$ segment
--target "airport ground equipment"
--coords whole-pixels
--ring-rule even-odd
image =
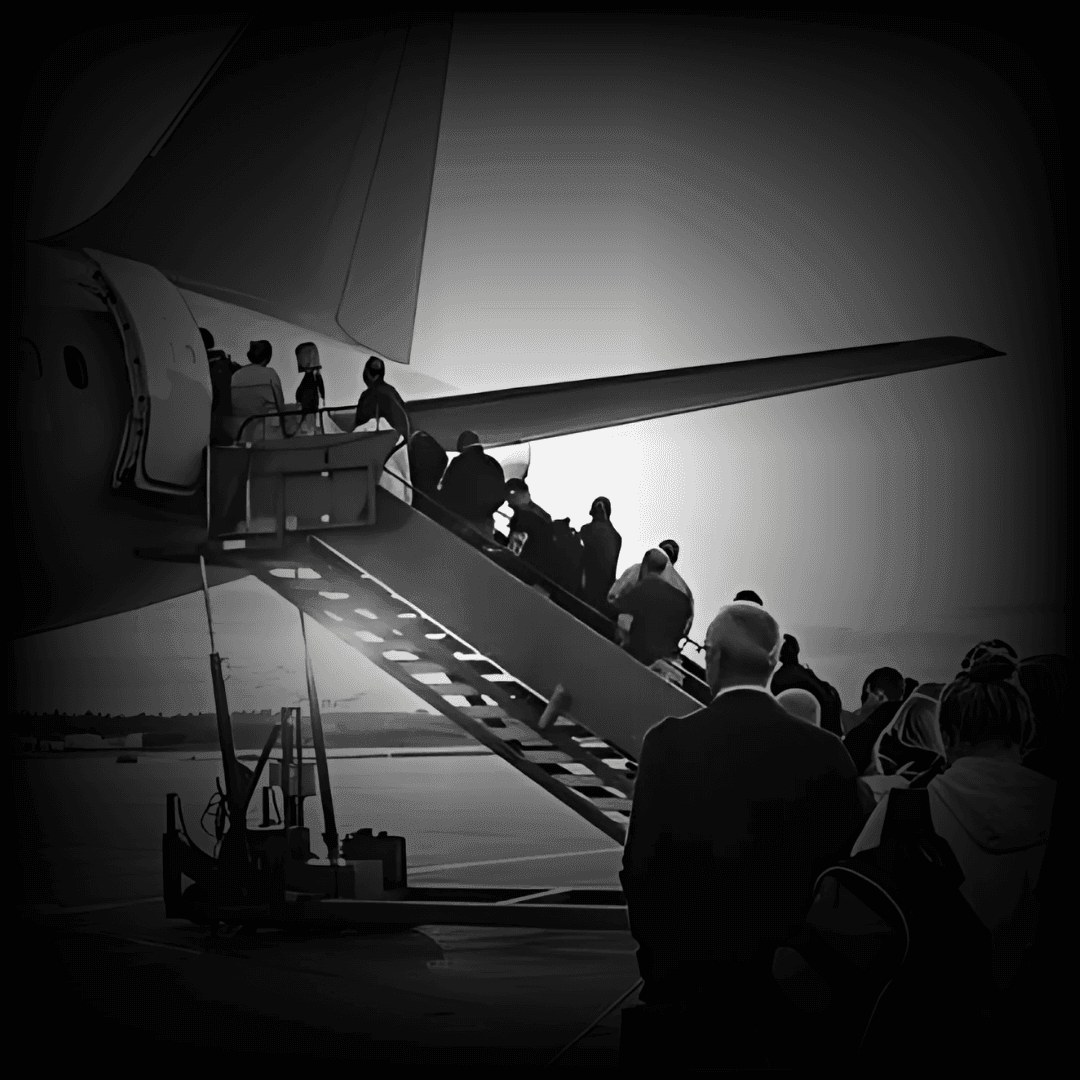
[[[142,552],[149,557],[213,562],[247,570],[373,661],[491,750],[614,840],[624,841],[632,798],[635,763],[646,730],[666,715],[684,715],[700,706],[697,699],[645,667],[594,628],[550,599],[461,535],[377,486],[382,463],[393,448],[394,432],[293,438],[211,450],[207,540],[197,551]],[[389,857],[353,833],[343,846],[334,824],[311,665],[307,669],[318,790],[327,827],[327,859],[314,859],[301,815],[312,777],[300,759],[304,744],[287,716],[279,727],[284,747],[275,771],[268,742],[258,772],[268,763],[287,796],[283,827],[228,829],[221,836],[215,865],[188,835],[178,801],[171,797],[165,844],[166,899],[172,914],[237,922],[418,925],[432,922],[626,929],[625,907],[619,890],[516,890],[409,887],[401,851],[399,872],[390,872]],[[231,821],[243,822],[255,785],[235,756],[219,661],[211,659],[226,784],[221,800]],[[212,897],[205,883],[215,875],[219,883]],[[193,891],[181,889],[181,876],[191,880]]]

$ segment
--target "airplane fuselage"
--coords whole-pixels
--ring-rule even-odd
[[[134,556],[134,548],[196,541],[205,535],[205,495],[175,496],[137,490],[130,482],[114,489],[112,481],[132,406],[132,393],[120,331],[93,277],[93,261],[76,253],[27,244],[25,261],[26,293],[18,346],[14,436],[16,455],[14,473],[17,585],[20,607],[17,634],[47,630],[146,606],[196,589],[199,573],[189,566],[152,563]],[[217,583],[240,575],[228,571],[214,570]]]

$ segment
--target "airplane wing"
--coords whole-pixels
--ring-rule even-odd
[[[1005,355],[999,351],[976,341],[957,337],[942,337],[700,366],[656,372],[410,401],[408,405],[414,427],[426,431],[451,451],[461,430],[474,430],[487,446],[509,445],[852,382]]]
[[[196,97],[109,204],[81,224],[50,239],[55,245],[103,251],[154,266],[181,288],[232,303],[402,363],[409,362],[452,28],[450,18],[424,16],[315,23],[256,17],[240,35]]]

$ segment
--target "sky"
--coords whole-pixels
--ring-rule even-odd
[[[595,495],[610,497],[626,565],[669,535],[682,545],[678,569],[696,593],[698,641],[712,615],[741,588],[755,588],[817,672],[833,679],[849,706],[869,668],[888,662],[919,678],[949,678],[968,645],[986,636],[1006,637],[1023,653],[1064,648],[1062,352],[1047,195],[1034,140],[1011,93],[988,70],[954,52],[892,35],[658,22],[597,28],[573,19],[520,21],[474,17],[455,23],[411,364],[388,372],[407,398],[644,371],[940,335],[968,336],[1004,351],[1006,357],[533,443],[529,483],[539,504],[580,526]],[[209,693],[202,599],[196,596],[33,639],[17,647],[21,700],[46,707],[170,711]],[[251,580],[214,589],[237,708],[277,707],[301,689],[298,615],[268,589]],[[320,628],[315,667],[326,696],[375,710],[423,707],[417,699]],[[309,335],[195,299],[196,315],[239,358],[251,337],[268,336],[282,358]],[[322,350],[330,403],[354,403],[363,359],[326,343]],[[280,362],[286,393],[299,378]]]

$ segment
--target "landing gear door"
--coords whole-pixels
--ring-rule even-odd
[[[138,488],[186,496],[198,490],[203,475],[203,453],[209,438],[212,396],[208,359],[198,326],[180,293],[164,275],[151,266],[95,250],[86,249],[101,271],[99,281],[123,337],[132,395],[132,408],[113,478],[113,487],[117,488],[130,476]]]

